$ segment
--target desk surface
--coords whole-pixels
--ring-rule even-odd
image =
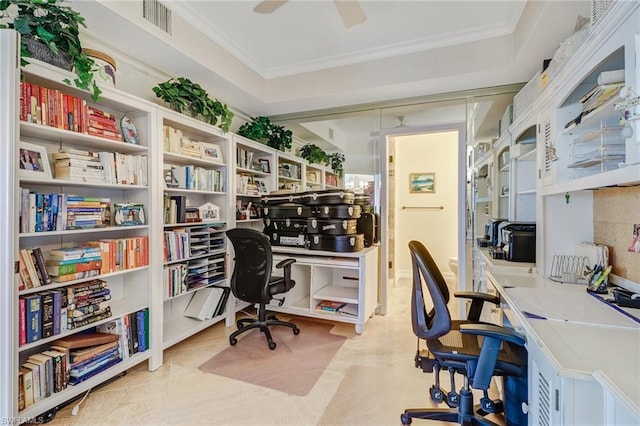
[[[503,299],[512,309],[528,338],[534,338],[561,376],[579,378],[592,377],[640,417],[640,324],[625,316],[588,294],[584,285],[566,284],[557,283],[535,274],[494,269],[487,272]]]

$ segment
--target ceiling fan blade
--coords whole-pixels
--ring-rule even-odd
[[[346,28],[350,28],[354,26],[358,25],[366,21],[366,16],[363,10],[358,1],[350,0],[334,0],[335,6]]]
[[[268,14],[273,12],[287,2],[287,0],[264,0],[254,7],[254,11],[257,13],[261,13]]]

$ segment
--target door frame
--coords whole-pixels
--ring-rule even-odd
[[[388,274],[389,252],[388,242],[389,238],[388,220],[390,211],[388,177],[389,169],[388,165],[389,155],[388,142],[391,137],[452,131],[458,131],[458,173],[457,200],[458,204],[457,215],[457,222],[458,236],[457,240],[458,262],[458,280],[457,287],[459,291],[466,290],[466,183],[467,176],[466,169],[466,155],[467,149],[466,124],[462,122],[438,125],[395,128],[381,130],[379,138],[380,144],[379,155],[380,185],[377,197],[380,207],[380,242],[379,285],[378,295],[380,306],[380,314],[387,315],[391,290],[396,286],[395,277],[391,283]]]

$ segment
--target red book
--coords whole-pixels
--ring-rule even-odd
[[[19,301],[19,345],[21,346],[26,344],[26,301],[24,298],[20,298]]]

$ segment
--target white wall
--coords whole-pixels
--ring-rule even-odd
[[[395,204],[394,208],[396,221],[395,231],[396,251],[394,263],[400,276],[411,276],[411,263],[408,247],[409,240],[419,240],[427,247],[445,276],[451,272],[448,265],[449,258],[457,255],[457,232],[458,136],[458,131],[400,136],[395,137]],[[435,172],[435,193],[409,193],[409,174],[418,172]],[[444,210],[408,209],[402,210],[402,206],[415,207],[444,206]]]

